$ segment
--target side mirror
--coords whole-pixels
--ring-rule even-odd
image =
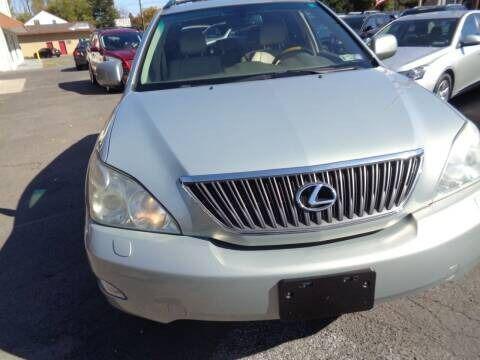
[[[123,67],[121,61],[115,61],[111,60],[109,61],[102,62],[97,65],[96,72],[96,78],[98,83],[102,86],[109,88],[113,88],[120,87],[122,83],[123,71]]]
[[[480,45],[480,35],[470,34],[461,39],[460,44],[463,47],[471,46]]]
[[[372,40],[370,46],[379,59],[382,60],[392,57],[397,51],[398,47],[397,38],[393,35],[382,35],[384,36],[374,37]]]

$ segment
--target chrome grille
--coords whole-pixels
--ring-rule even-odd
[[[311,167],[220,175],[204,176],[182,177],[181,182],[193,198],[200,203],[205,211],[227,230],[243,233],[263,233],[289,231],[308,231],[361,220],[398,211],[402,208],[412,191],[421,167],[423,155],[421,149],[404,153],[353,161]],[[300,208],[295,201],[296,192],[307,183],[323,182],[334,188],[337,194],[337,200],[331,208],[318,212],[311,212]]]

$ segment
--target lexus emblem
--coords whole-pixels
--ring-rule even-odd
[[[328,184],[320,182],[315,183],[310,183],[305,185],[298,190],[296,194],[296,202],[300,208],[312,212],[319,212],[327,209],[333,206],[337,199],[337,195],[334,188]]]

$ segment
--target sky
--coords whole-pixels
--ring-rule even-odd
[[[118,9],[135,14],[139,13],[139,4],[138,0],[115,0],[115,3]],[[143,9],[144,8],[154,6],[160,7],[164,5],[166,2],[166,0],[141,0]]]
[[[139,13],[139,0],[114,0],[116,5],[118,9],[135,14]],[[152,6],[156,6],[159,7],[165,4],[167,0],[141,0],[144,8]],[[10,2],[14,5],[15,10],[20,11],[22,7],[21,4],[24,2],[21,0],[13,0]],[[74,1],[76,0],[69,0]]]

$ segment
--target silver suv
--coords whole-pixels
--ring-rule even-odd
[[[396,53],[396,40],[391,34],[374,40],[371,50],[325,6],[314,0],[215,0],[170,2],[151,23],[140,46],[121,101],[100,136],[88,169],[86,239],[87,254],[101,289],[113,305],[127,312],[162,322],[184,319],[218,320],[303,319],[328,317],[372,308],[375,303],[456,278],[474,265],[480,257],[480,135],[476,127],[453,109],[417,84],[383,67],[381,60]],[[122,73],[116,62],[103,62],[97,70],[99,79],[110,86],[119,85]]]

